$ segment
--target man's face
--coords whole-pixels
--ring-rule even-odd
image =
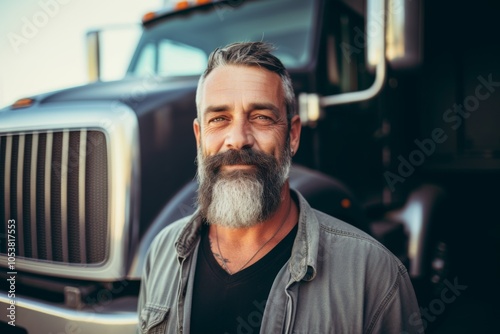
[[[282,84],[278,75],[262,68],[256,67],[228,65],[216,68],[207,77],[202,88],[200,104],[200,119],[194,121],[194,129],[198,145],[198,177],[200,184],[199,199],[201,211],[210,222],[232,227],[248,227],[270,217],[276,210],[281,200],[281,189],[287,178],[291,157],[290,150],[297,150],[300,133],[300,121],[296,115],[291,121],[290,131],[288,127]]]

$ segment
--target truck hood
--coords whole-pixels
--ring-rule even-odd
[[[111,101],[109,102],[118,101],[127,105],[131,108],[139,115],[160,106],[176,100],[177,101],[187,94],[191,95],[196,89],[198,77],[169,78],[155,77],[144,77],[142,78],[129,78],[117,81],[107,82],[98,82],[40,95],[34,97],[36,104],[43,105],[66,102]]]

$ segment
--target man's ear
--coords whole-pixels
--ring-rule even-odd
[[[300,117],[298,115],[294,115],[290,121],[290,148],[293,152],[292,156],[293,155],[298,151],[300,141],[301,127],[302,129]]]
[[[199,122],[197,118],[195,118],[193,122],[193,126],[194,134],[196,139],[197,147],[200,147],[200,134],[201,128]]]

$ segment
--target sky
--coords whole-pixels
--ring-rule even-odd
[[[0,0],[0,108],[7,106],[19,98],[72,86],[88,83],[85,41],[85,35],[88,30],[104,28],[108,31],[105,46],[109,49],[120,50],[113,53],[112,62],[104,63],[104,67],[108,70],[105,74],[110,78],[117,78],[122,75],[139,35],[141,18],[146,12],[159,9],[165,1],[159,0],[26,0],[18,1]]]

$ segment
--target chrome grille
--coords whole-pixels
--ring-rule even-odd
[[[55,131],[43,131],[23,133],[0,134],[0,253],[5,254],[7,249],[6,238],[8,220],[16,220],[16,254],[29,260],[43,260],[56,263],[87,264],[97,264],[105,261],[109,253],[108,194],[108,156],[106,138],[104,132],[88,129],[67,129]]]

